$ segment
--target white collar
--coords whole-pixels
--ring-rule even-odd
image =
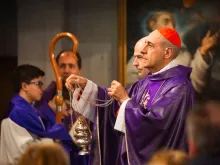
[[[175,59],[173,60],[169,63],[163,68],[159,71],[154,73],[151,74],[154,75],[165,71],[172,68],[177,66],[179,64],[177,64]]]

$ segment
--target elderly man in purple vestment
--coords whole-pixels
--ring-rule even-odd
[[[194,91],[189,77],[191,72],[191,68],[175,64],[175,59],[179,52],[181,45],[180,37],[174,29],[166,28],[161,28],[155,30],[148,35],[146,39],[146,44],[142,51],[143,55],[141,56],[145,61],[145,67],[149,69],[150,73],[143,79],[136,82],[127,90],[117,81],[113,81],[110,88],[106,89],[99,86],[87,79],[76,75],[72,75],[66,79],[66,85],[73,93],[73,102],[72,106],[77,109],[79,113],[86,117],[94,123],[91,160],[91,164],[113,165],[141,165],[145,163],[154,152],[161,148],[166,147],[169,149],[178,149],[187,150],[187,146],[185,130],[185,121],[188,111],[194,104]],[[83,91],[79,101],[75,102],[78,91],[78,88],[74,88],[74,84],[78,84]],[[109,100],[114,97],[114,101],[111,104],[103,106],[103,101]]]
[[[75,59],[71,50],[66,50],[59,53],[56,58],[56,61],[58,65],[59,72],[62,78],[63,82],[63,97],[68,108],[69,106],[69,93],[64,84],[67,77],[71,75],[71,74],[80,75],[81,71],[81,66],[82,64],[80,55],[77,51],[76,55],[78,59],[78,60]],[[55,81],[52,81],[49,86],[45,89],[41,100],[38,103],[37,101],[35,107],[37,107],[41,112],[44,116],[45,109],[47,109],[49,105],[54,105],[56,92],[56,85]],[[71,164],[84,165],[88,164],[87,163],[88,156],[79,156],[77,152],[81,149],[75,145],[74,145],[72,149],[71,156]],[[63,119],[63,121],[67,129],[70,130],[71,126],[75,122],[76,118],[76,117],[73,112],[72,116],[72,120],[71,122],[71,117],[66,114],[66,115]],[[55,122],[55,112],[51,110],[49,116],[47,111],[43,119],[49,123],[48,125],[53,125]],[[54,111],[57,108],[53,107]]]

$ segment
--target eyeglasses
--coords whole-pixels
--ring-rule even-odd
[[[37,86],[41,87],[43,86],[43,82],[39,81],[35,82],[29,82],[29,84],[39,85]]]

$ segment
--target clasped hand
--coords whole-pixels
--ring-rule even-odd
[[[75,85],[77,85],[81,88],[84,89],[87,83],[87,79],[83,77],[75,75],[76,74],[71,74],[66,80],[65,86],[71,91],[74,92],[75,88]]]
[[[116,100],[120,102],[121,103],[122,103],[127,99],[129,98],[128,94],[124,87],[118,82],[114,80],[113,82],[112,80],[111,86],[112,87],[108,88],[108,95],[112,97]]]

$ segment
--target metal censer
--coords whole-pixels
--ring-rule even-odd
[[[76,145],[82,148],[82,149],[79,153],[79,155],[85,155],[89,154],[89,150],[87,149],[89,144],[91,143],[92,139],[92,137],[90,129],[87,123],[86,122],[85,118],[83,116],[79,116],[77,120],[74,125],[75,125],[75,130],[73,134],[74,138],[74,141]]]

